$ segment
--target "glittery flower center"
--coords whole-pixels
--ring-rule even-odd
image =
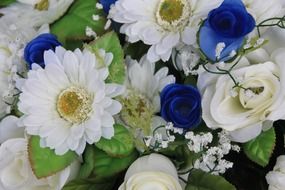
[[[136,93],[131,93],[126,97],[121,100],[123,107],[121,113],[121,117],[128,126],[135,130],[141,130],[145,135],[149,135],[151,130],[150,125],[151,127],[151,122],[153,114],[153,107],[151,103],[147,98],[140,94]]]
[[[80,88],[76,87],[70,87],[61,92],[57,100],[57,110],[60,116],[66,120],[72,123],[81,123],[87,119],[89,115],[90,112],[92,111],[91,102],[92,99],[85,89]]]
[[[187,24],[189,19],[190,13],[190,6],[187,0],[161,0],[158,6],[158,8],[156,14],[157,23],[163,28],[166,30],[174,31],[178,31],[185,27]]]
[[[38,11],[43,11],[48,10],[49,6],[49,0],[41,0],[40,2],[35,5],[35,9],[40,10]]]
[[[167,21],[167,22],[171,23],[179,19],[182,15],[183,9],[183,5],[180,0],[164,0],[161,4],[159,8],[159,14],[163,20]]]

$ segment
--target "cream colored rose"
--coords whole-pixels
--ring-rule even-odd
[[[269,61],[264,63],[257,64],[240,68],[232,72],[233,76],[239,80],[242,88],[233,88],[234,84],[230,77],[227,75],[220,75],[213,77],[213,74],[208,73],[203,76],[203,80],[207,80],[211,78],[210,82],[201,82],[202,80],[200,77],[198,84],[199,89],[203,92],[202,103],[203,118],[209,128],[221,128],[229,132],[232,137],[232,140],[239,142],[245,142],[254,138],[259,135],[262,129],[267,129],[271,127],[273,122],[280,119],[284,119],[285,113],[285,66],[284,62],[285,58],[285,49],[277,50],[272,56],[273,62]]]
[[[119,190],[149,190],[153,189],[158,190],[182,190],[182,188],[178,181],[178,177],[176,169],[172,162],[166,157],[162,155],[156,154],[150,154],[152,155],[145,156],[138,159],[130,166],[126,174],[124,183],[120,186]]]
[[[284,155],[277,157],[277,161],[275,166],[273,170],[274,171],[269,172],[266,176],[267,184],[268,182],[269,186],[268,190],[284,190],[285,188],[285,155]]]
[[[79,162],[74,162],[73,164],[62,171],[52,176],[38,180],[33,173],[28,159],[27,152],[27,140],[23,138],[16,138],[5,141],[0,147],[0,190],[40,190],[60,190],[68,180],[74,178],[79,168]]]

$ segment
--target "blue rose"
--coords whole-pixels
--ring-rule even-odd
[[[174,84],[170,84],[165,87],[161,93],[161,116],[167,121],[173,123],[175,127],[187,129],[193,128],[199,124],[201,120],[201,98],[200,94],[198,90],[192,86],[188,85]]]
[[[100,2],[103,6],[103,8],[104,12],[108,14],[110,9],[110,6],[116,2],[118,0],[100,0]]]
[[[24,50],[24,58],[27,63],[28,63],[30,69],[33,63],[35,63],[39,65],[44,68],[45,64],[44,65],[44,60],[43,55],[44,57],[44,51],[49,50],[51,50],[50,49],[54,51],[57,46],[61,46],[61,45],[60,41],[59,43],[55,35],[47,33],[46,33],[38,36],[27,44]]]
[[[218,8],[211,11],[208,15],[208,17],[203,24],[200,29],[199,36],[199,41],[200,47],[202,51],[210,60],[215,61],[217,60],[216,53],[216,48],[219,43],[224,43],[225,47],[222,50],[220,56],[220,60],[226,61],[226,60],[230,59],[230,54],[232,51],[236,51],[242,46],[245,36],[253,30],[255,26],[255,21],[253,17],[247,12],[245,7],[241,0],[225,0]]]

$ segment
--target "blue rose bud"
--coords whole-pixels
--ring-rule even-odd
[[[106,14],[108,14],[110,9],[110,6],[116,2],[118,0],[100,0],[100,2],[103,6],[103,9]]]
[[[188,85],[174,84],[170,84],[165,87],[161,93],[161,115],[166,121],[174,123],[174,127],[188,129],[193,128],[199,124],[201,120],[201,98],[200,94],[198,90],[192,86]]]
[[[51,50],[50,49],[54,51],[57,46],[61,46],[61,43],[57,41],[57,39],[55,35],[47,33],[46,33],[38,36],[27,44],[24,50],[24,58],[27,63],[28,63],[30,69],[33,63],[35,63],[39,65],[44,68],[45,67],[44,60],[43,55],[44,57],[44,51],[49,50]]]
[[[238,49],[242,46],[245,36],[253,30],[255,26],[255,21],[253,17],[247,12],[245,7],[241,0],[225,0],[218,8],[211,11],[208,15],[208,17],[203,24],[200,29],[199,36],[199,41],[200,47],[202,51],[210,60],[215,61],[220,60],[225,61],[231,58],[230,54],[234,51],[238,51]],[[216,50],[218,44],[222,44],[219,54],[217,56],[217,48]]]

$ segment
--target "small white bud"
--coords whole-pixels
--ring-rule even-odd
[[[99,9],[103,9],[103,5],[99,3],[96,3],[96,8]]]
[[[99,15],[92,15],[92,19],[95,21],[98,21],[100,19]]]

